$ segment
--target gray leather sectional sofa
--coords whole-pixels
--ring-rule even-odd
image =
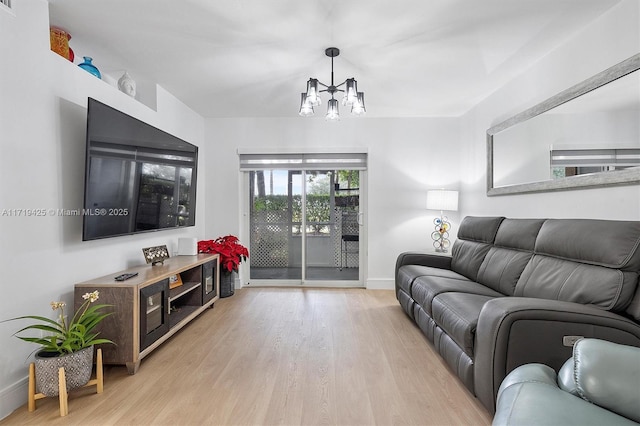
[[[578,219],[511,219],[500,217],[466,217],[459,226],[458,237],[449,256],[410,252],[399,254],[396,265],[396,295],[399,303],[465,385],[492,414],[495,410],[495,401],[499,386],[507,374],[520,365],[531,363],[545,364],[557,371],[572,354],[572,345],[579,337],[592,337],[622,344],[640,347],[640,292],[637,287],[640,268],[640,222]]]

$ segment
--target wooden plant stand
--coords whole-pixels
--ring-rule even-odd
[[[36,410],[36,400],[41,399],[47,396],[41,393],[36,393],[35,370],[35,363],[31,363],[29,367],[28,410],[30,413]],[[60,416],[66,416],[68,413],[68,394],[66,386],[66,378],[64,368],[60,367],[59,370],[59,394]],[[101,394],[103,391],[103,369],[102,350],[99,348],[96,355],[96,377],[82,387],[86,387],[96,385],[96,393]]]

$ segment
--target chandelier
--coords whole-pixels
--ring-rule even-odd
[[[335,98],[336,92],[343,92],[344,94],[342,101],[343,106],[347,106],[351,107],[351,113],[355,115],[363,115],[366,111],[364,101],[364,92],[357,92],[357,81],[353,78],[349,78],[340,84],[336,85],[334,83],[333,58],[338,56],[340,52],[338,48],[334,47],[330,47],[325,50],[325,55],[331,58],[331,84],[327,85],[314,78],[308,79],[306,93],[301,93],[301,102],[299,115],[304,116],[310,116],[314,114],[314,107],[321,105],[320,92],[328,92],[331,96],[328,102],[328,107],[326,117],[327,120],[339,120],[338,102]],[[324,87],[324,89],[319,89],[319,86]],[[344,89],[340,88],[344,85]]]

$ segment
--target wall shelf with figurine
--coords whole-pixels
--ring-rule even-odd
[[[63,28],[51,24],[50,29],[50,42],[51,52],[60,57],[65,59],[78,68],[83,70],[93,76],[133,99],[145,105],[151,109],[157,112],[157,85],[139,78],[135,79],[128,70],[115,66],[111,66],[107,63],[101,61],[100,57],[94,57],[89,46],[84,46],[81,41],[77,41]],[[76,44],[75,51],[71,44],[72,38]],[[98,54],[95,56],[107,56]]]

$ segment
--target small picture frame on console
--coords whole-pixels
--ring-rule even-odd
[[[176,274],[169,277],[169,288],[172,289],[180,286],[183,285],[183,282],[181,278],[180,274]]]
[[[163,264],[164,260],[170,257],[168,251],[166,244],[165,245],[159,246],[144,248],[142,250],[147,264],[151,263],[153,265],[159,264]]]

